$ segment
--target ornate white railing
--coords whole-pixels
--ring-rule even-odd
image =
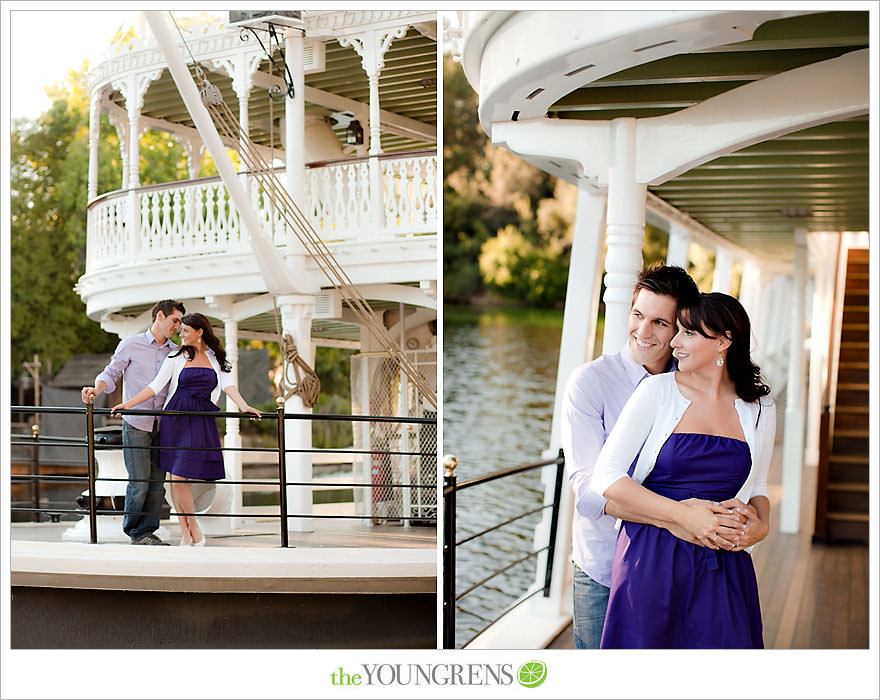
[[[89,205],[86,273],[127,263],[213,253],[246,252],[249,246],[237,212],[222,181],[215,177],[139,188],[133,192],[120,191],[103,195]],[[328,242],[354,241],[437,233],[436,186],[436,152],[424,152],[315,164],[307,169],[305,203],[300,206],[318,233]],[[281,247],[295,239],[282,218],[254,180],[242,175],[250,191],[251,200],[265,232]],[[133,221],[130,216],[131,210],[138,213]]]

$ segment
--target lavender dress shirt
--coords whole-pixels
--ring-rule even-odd
[[[144,333],[132,336],[121,340],[106,368],[95,378],[95,382],[104,381],[106,385],[105,393],[112,393],[124,374],[123,401],[127,401],[138,393],[152,381],[168,354],[179,347],[169,339],[160,345],[150,329]],[[151,431],[156,417],[152,416],[124,415],[123,420],[139,430]],[[135,408],[142,410],[162,410],[167,392],[167,387]]]
[[[650,375],[645,368],[632,360],[628,343],[616,354],[602,356],[575,369],[568,380],[563,401],[561,437],[569,481],[574,493],[575,504],[572,532],[572,561],[597,583],[610,587],[611,570],[617,533],[616,519],[604,513],[606,499],[589,488],[590,481],[596,461],[625,404],[642,380]],[[672,362],[668,369],[674,369]]]

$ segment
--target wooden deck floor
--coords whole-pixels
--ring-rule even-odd
[[[778,530],[778,518],[781,489],[782,445],[777,443],[768,479],[772,512],[777,519],[765,541],[756,546],[752,554],[758,580],[764,631],[764,643],[766,649],[867,649],[869,639],[868,590],[869,548],[859,544],[820,545],[811,543],[813,523],[816,468],[805,468],[802,486],[801,518],[800,531],[796,534],[781,534]],[[570,649],[574,646],[572,629],[570,625],[547,647],[553,649]]]

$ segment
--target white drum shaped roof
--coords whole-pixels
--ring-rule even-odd
[[[468,79],[480,95],[480,120],[490,135],[493,123],[549,118],[555,120],[611,120],[621,116],[645,119],[673,114],[761,79],[841,57],[868,73],[869,13],[857,11],[825,12],[782,11],[680,12],[466,12],[463,63]],[[705,162],[660,184],[648,183],[650,191],[726,238],[761,255],[792,259],[792,229],[802,225],[810,231],[860,231],[869,228],[869,123],[866,107],[862,112],[769,139]],[[537,156],[526,159],[549,172],[577,183],[576,167]],[[830,85],[815,84],[817,98]],[[747,108],[759,114],[763,106],[757,103]]]
[[[404,36],[393,40],[384,56],[384,66],[379,77],[379,99],[382,110],[422,123],[428,132],[437,130],[437,57],[436,22],[425,22],[433,13],[415,12],[377,11],[373,12],[306,12],[306,50],[309,57],[315,42],[323,45],[324,66],[321,70],[305,67],[305,85],[365,105],[369,104],[369,84],[359,56],[353,48],[340,46],[336,38],[373,27],[396,26],[413,22]],[[239,103],[229,75],[211,66],[211,59],[231,56],[238,51],[260,49],[253,34],[239,27],[225,27],[222,23],[214,26],[199,25],[184,34],[196,60],[205,67],[208,80],[221,89],[225,103],[237,115]],[[147,35],[109,53],[90,70],[90,93],[102,86],[108,100],[124,110],[126,98],[112,84],[127,71],[136,70],[140,73],[154,67],[165,67],[165,62],[151,36]],[[142,116],[188,127],[194,126],[169,71],[165,68],[149,85],[143,99]],[[248,100],[250,136],[255,143],[268,146],[270,139],[269,121],[270,101],[268,90],[256,80]],[[418,132],[382,131],[383,152],[393,152],[436,147],[436,139],[419,138]],[[272,136],[276,148],[279,144],[279,131],[283,131],[284,102],[276,99],[272,107],[275,123]],[[263,55],[255,70],[265,79],[271,74],[277,79],[280,71]],[[330,117],[337,109],[308,101],[305,113]],[[343,141],[348,123],[335,124],[334,129]],[[280,56],[273,42],[273,54],[279,66]],[[266,32],[260,32],[263,43],[268,47]]]

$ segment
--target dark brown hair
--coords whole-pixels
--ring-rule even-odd
[[[745,401],[753,402],[770,393],[770,389],[762,380],[760,368],[750,358],[750,322],[746,311],[737,299],[725,293],[702,293],[693,301],[679,304],[677,315],[678,322],[683,328],[694,331],[707,338],[728,337],[731,342],[727,352],[726,369],[735,386],[736,394]]]
[[[152,320],[154,323],[160,310],[166,317],[173,313],[175,309],[180,311],[184,315],[186,312],[183,302],[167,299],[158,302],[151,308]]]
[[[199,329],[203,330],[203,339],[205,343],[214,353],[223,372],[230,372],[231,368],[226,359],[226,352],[213,330],[209,319],[201,313],[194,313],[183,316],[181,323],[195,329]],[[176,356],[184,352],[190,361],[195,357],[195,347],[188,345],[182,345],[179,349],[171,353],[169,356]]]
[[[643,289],[659,295],[664,295],[675,299],[677,303],[690,302],[700,294],[695,282],[682,267],[662,265],[642,269],[639,273],[633,292],[633,303],[639,291]]]

